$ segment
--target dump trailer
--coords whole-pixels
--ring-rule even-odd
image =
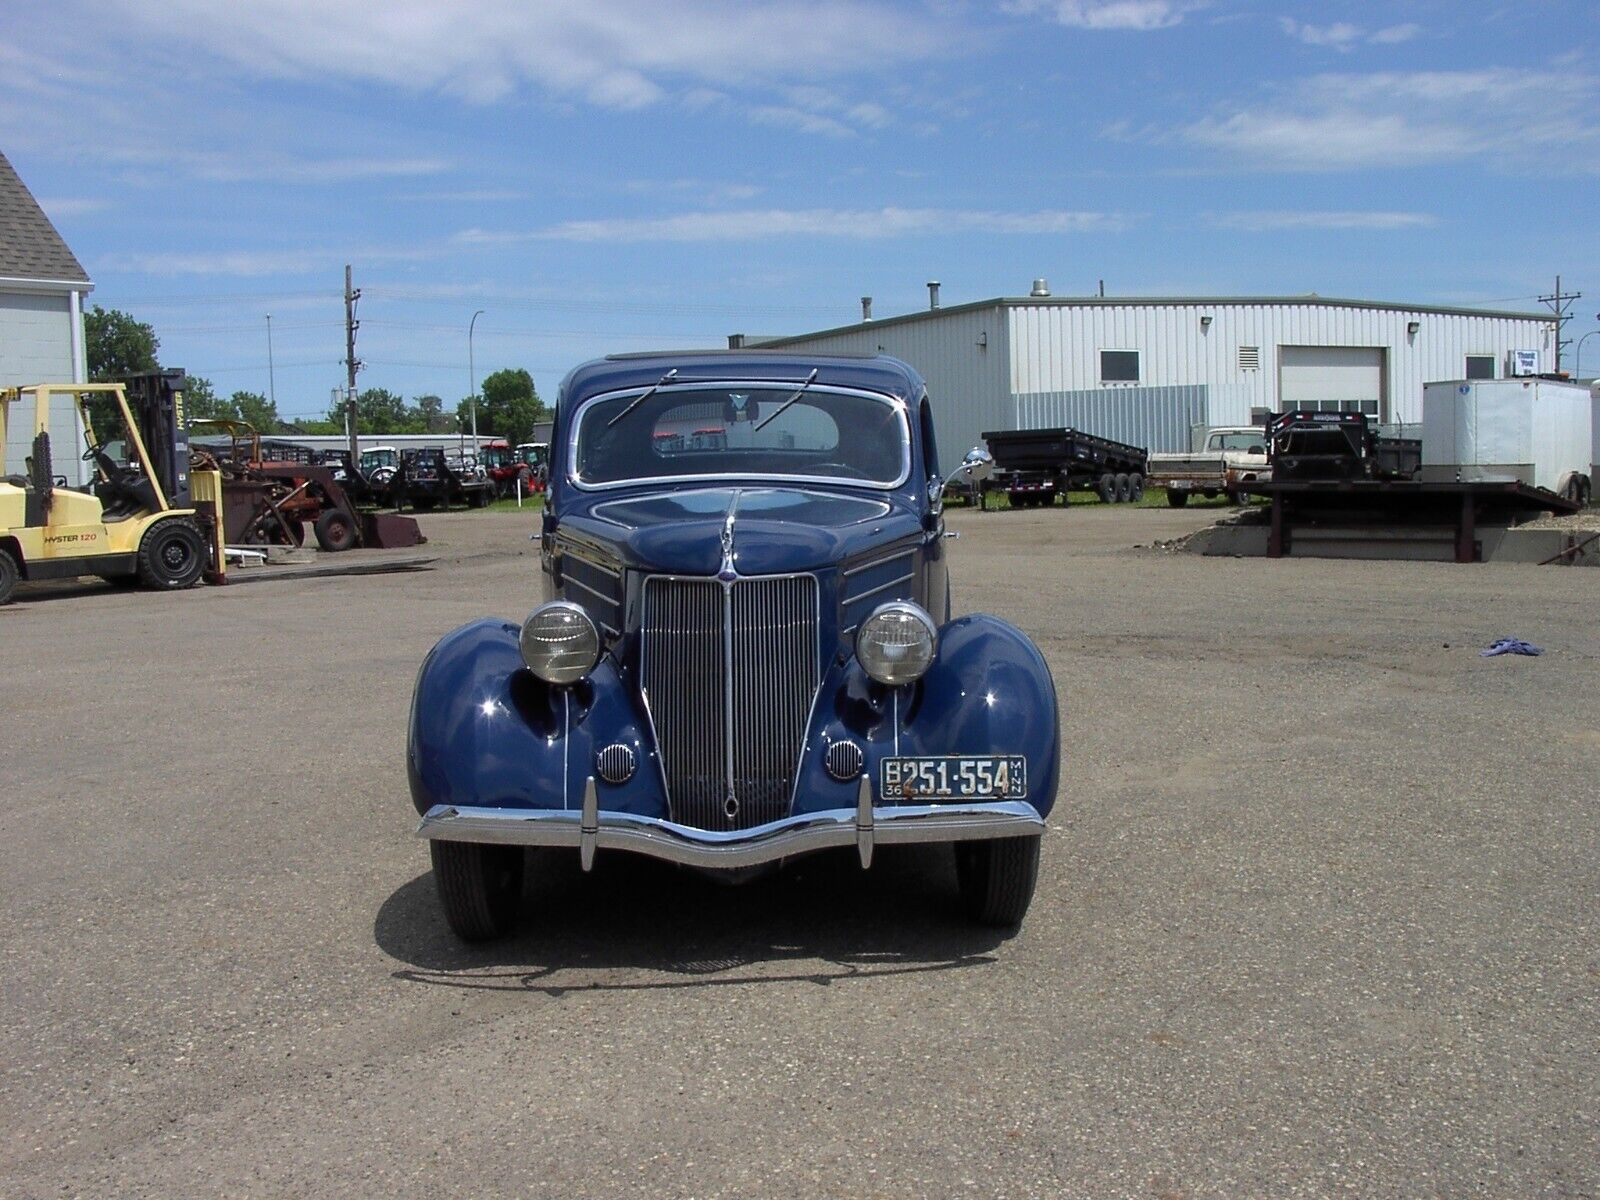
[[[990,431],[982,435],[994,460],[994,469],[985,490],[1007,492],[1013,507],[1052,505],[1056,496],[1078,488],[1093,489],[1108,503],[1138,500],[1142,496],[1149,458],[1146,449],[1089,434],[1072,428]]]

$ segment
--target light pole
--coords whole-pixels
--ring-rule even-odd
[[[269,361],[269,398],[275,410],[275,379],[274,374],[271,316],[269,312],[265,317],[266,323],[267,341]]]
[[[1583,335],[1579,340],[1575,349],[1574,358],[1573,375],[1575,379],[1582,378],[1581,365],[1581,354],[1584,343],[1591,337],[1600,334],[1600,330],[1595,330]],[[1600,314],[1597,314],[1597,320],[1600,320]]]
[[[472,433],[474,441],[475,455],[478,451],[478,429],[476,415],[476,399],[475,366],[473,354],[473,336],[476,320],[484,314],[484,310],[477,310],[473,315],[469,324],[469,399]]]

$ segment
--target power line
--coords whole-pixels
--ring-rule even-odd
[[[1562,335],[1567,322],[1571,319],[1570,310],[1574,301],[1583,297],[1581,293],[1562,293],[1561,277],[1557,274],[1554,294],[1538,297],[1539,302],[1545,304],[1552,312],[1554,319],[1554,359],[1553,370],[1559,374],[1561,367],[1561,354],[1563,346],[1571,344],[1570,339],[1563,340]]]

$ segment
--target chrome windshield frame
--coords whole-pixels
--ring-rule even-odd
[[[859,388],[813,383],[806,391],[807,396],[827,393],[864,398],[890,406],[899,416],[902,435],[899,473],[889,482],[830,476],[760,472],[724,472],[638,476],[609,482],[586,482],[577,471],[579,437],[587,411],[595,405],[651,391],[644,385],[598,393],[583,400],[574,411],[567,437],[566,482],[582,491],[591,492],[639,486],[687,483],[725,483],[742,479],[785,485],[806,484],[867,489],[889,493],[905,485],[912,471],[912,432],[909,405],[905,400],[892,394]],[[676,382],[653,389],[658,397],[713,387],[783,390],[789,381],[732,379],[705,379]]]

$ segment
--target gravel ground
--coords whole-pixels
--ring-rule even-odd
[[[1039,639],[1063,696],[1067,775],[1030,920],[1009,940],[967,927],[956,915],[949,859],[935,848],[886,853],[868,874],[845,852],[733,891],[651,863],[604,856],[587,879],[568,858],[540,857],[524,937],[489,949],[462,949],[444,929],[403,781],[404,718],[417,662],[443,631],[483,612],[519,617],[536,595],[529,519],[508,513],[424,517],[441,568],[424,574],[312,579],[166,595],[71,587],[0,610],[11,809],[0,857],[0,1195],[39,1196],[617,1195],[687,1196],[1593,1196],[1600,1190],[1596,786],[1600,771],[1599,575],[1560,568],[1205,558],[1134,549],[1196,529],[1208,514],[1092,508],[952,515],[957,606],[1004,614]],[[1506,634],[1543,644],[1544,657],[1480,659],[1477,649]]]

